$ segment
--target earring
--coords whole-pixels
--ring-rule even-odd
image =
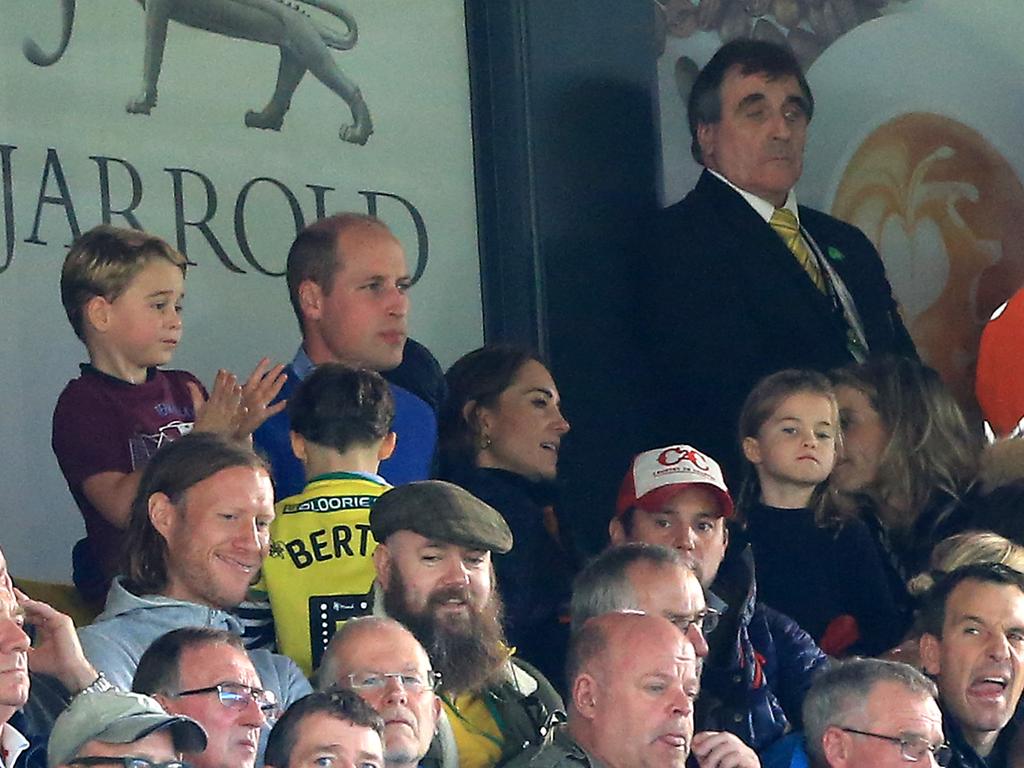
[[[490,437],[486,435],[483,435],[480,440],[479,449],[484,450],[488,449],[492,444]]]

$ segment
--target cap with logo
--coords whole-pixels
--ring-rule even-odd
[[[734,510],[733,501],[726,486],[720,466],[715,460],[690,445],[676,445],[647,451],[639,454],[634,458],[621,486],[616,506],[616,515],[622,515],[635,506],[648,511],[657,511],[674,496],[687,487],[699,486],[708,488],[718,500],[721,516],[727,518],[732,516]]]
[[[74,698],[71,704],[55,721],[49,740],[47,754],[49,768],[54,768],[71,760],[86,743],[94,740],[114,744],[128,744],[161,730],[169,728],[175,750],[182,752],[200,752],[205,749],[207,741],[206,732],[197,722],[187,717],[169,715],[154,698],[140,694],[113,690],[81,694]]]
[[[512,548],[513,540],[511,532],[504,518],[492,507],[459,486],[444,481],[430,480],[410,483],[392,488],[378,498],[371,510],[369,520],[374,539],[382,543],[393,533],[400,530],[409,530],[430,539],[504,554]]]

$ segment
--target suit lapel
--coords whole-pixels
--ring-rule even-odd
[[[750,279],[769,285],[778,292],[782,300],[807,309],[815,317],[832,317],[834,313],[831,299],[820,292],[780,237],[737,192],[705,170],[694,191],[707,197],[710,208],[709,213],[721,221],[719,230],[725,234],[729,249],[741,255],[736,267],[747,273]]]

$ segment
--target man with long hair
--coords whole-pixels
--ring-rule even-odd
[[[88,660],[116,686],[128,690],[141,656],[153,641],[170,630],[190,626],[209,626],[241,635],[242,626],[234,611],[243,600],[269,548],[269,526],[274,516],[272,484],[265,463],[250,448],[209,433],[191,433],[161,450],[145,468],[132,508],[123,574],[114,579],[104,611],[93,624],[80,630],[79,637]],[[285,706],[311,691],[310,684],[292,659],[264,650],[251,650],[249,655],[263,685]]]

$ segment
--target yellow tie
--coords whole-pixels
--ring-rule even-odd
[[[819,266],[802,238],[795,215],[790,210],[783,208],[776,208],[773,213],[769,224],[780,236],[819,291],[825,293],[825,283]]]

